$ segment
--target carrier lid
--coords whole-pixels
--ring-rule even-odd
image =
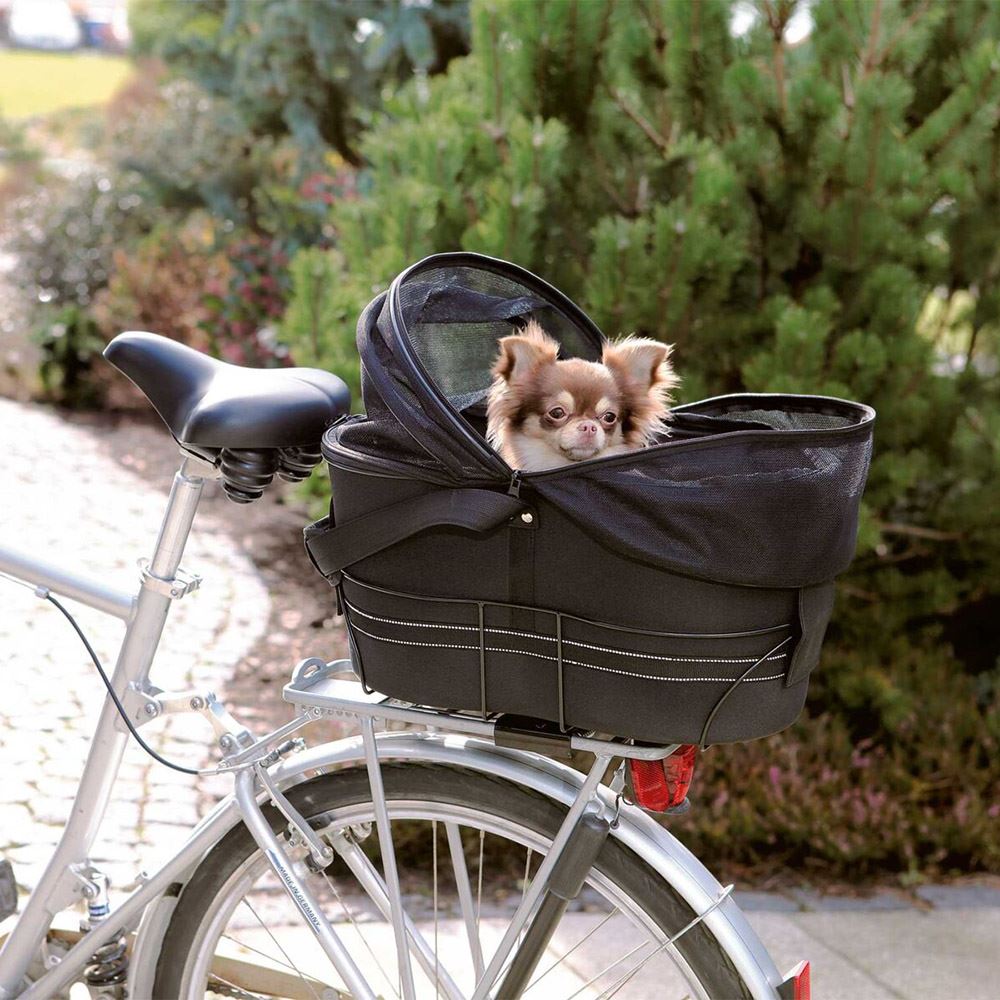
[[[675,407],[670,434],[648,448],[521,477],[529,495],[540,497],[609,549],[651,565],[706,580],[755,587],[799,588],[830,580],[845,569],[853,556],[861,498],[870,462],[875,411],[859,403],[816,396],[738,394]],[[332,427],[323,438],[323,453],[332,466],[390,479],[506,491],[513,471],[485,440],[485,410],[498,341],[534,317],[561,345],[561,356],[599,360],[605,342],[598,328],[576,305],[541,279],[512,264],[467,252],[434,255],[405,270],[362,314],[357,328],[366,417]]]
[[[454,482],[508,480],[511,470],[462,415],[484,410],[499,339],[512,333],[534,318],[561,344],[561,356],[599,360],[604,340],[599,328],[571,300],[537,276],[511,263],[471,252],[435,254],[407,268],[392,283],[387,294],[376,299],[359,320],[357,344],[362,364],[362,392],[369,420],[377,423],[383,449],[395,440],[407,463],[417,460]]]

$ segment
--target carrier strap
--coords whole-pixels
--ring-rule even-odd
[[[334,525],[328,516],[305,528],[305,545],[310,558],[319,572],[334,584],[338,581],[340,571],[428,528],[445,525],[459,527],[478,532],[485,532],[502,524],[528,507],[524,502],[510,495],[483,489],[456,489],[436,491],[373,511],[343,524]]]
[[[806,679],[817,664],[828,623],[832,613],[835,597],[835,584],[831,581],[801,588],[798,592],[798,615],[801,634],[789,665],[784,686],[789,687]]]

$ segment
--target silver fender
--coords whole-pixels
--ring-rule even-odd
[[[724,889],[695,856],[665,829],[638,808],[623,804],[618,827],[611,834],[661,874],[697,913],[709,911],[705,921],[756,998],[777,1000],[776,988],[783,978],[731,895],[713,909]],[[402,732],[379,734],[378,747],[380,760],[410,760],[443,764],[494,775],[533,790],[569,807],[583,782],[582,774],[557,761],[472,738],[454,735]],[[305,772],[326,771],[347,765],[363,765],[364,753],[360,736],[310,748],[281,762],[271,772],[282,789],[290,788],[313,776]],[[130,978],[130,997],[151,997],[155,961],[168,921],[162,918],[176,900],[157,899],[138,928],[135,949],[146,961],[133,963]],[[240,821],[232,797],[223,800],[198,826],[198,831],[211,828],[216,842]],[[614,794],[602,785],[598,791],[608,808],[614,808]]]

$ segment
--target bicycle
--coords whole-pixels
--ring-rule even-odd
[[[108,350],[158,409],[179,445],[181,456],[157,540],[134,597],[71,571],[0,546],[0,573],[28,584],[72,618],[55,594],[125,621],[125,635],[111,677],[76,627],[108,689],[69,820],[52,860],[0,949],[0,999],[42,1000],[83,982],[92,996],[144,998],[258,997],[373,1000],[376,996],[530,997],[626,995],[640,973],[656,966],[663,996],[808,998],[808,964],[781,975],[739,909],[730,886],[722,887],[694,856],[625,794],[626,761],[662,761],[678,749],[571,731],[566,734],[503,718],[431,709],[365,692],[350,660],[300,662],[282,693],[298,714],[275,731],[256,737],[208,690],[164,691],[150,682],[150,667],[171,606],[201,585],[201,578],[179,567],[205,482],[221,479],[234,500],[251,500],[267,485],[261,455],[289,479],[301,478],[318,458],[318,435],[350,409],[345,387],[332,374],[307,370],[250,371],[215,361],[172,342],[144,334],[119,337]],[[107,879],[87,858],[111,794],[126,744],[146,724],[171,713],[199,713],[210,723],[220,761],[205,773],[232,775],[235,791],[199,822],[180,851],[111,909]],[[521,897],[498,942],[493,922],[483,922],[485,867],[495,857],[508,869],[511,844],[525,856]],[[406,906],[396,845],[402,836],[432,858],[431,871],[411,871],[406,885],[429,879],[430,917]],[[353,719],[361,735],[308,747],[298,732],[330,715]],[[581,891],[600,908],[581,937],[567,942],[560,937],[561,919]],[[88,916],[77,934],[51,931],[53,915],[82,901]],[[458,916],[441,919],[441,870],[447,866]],[[600,955],[598,974],[567,974],[569,958]],[[585,775],[560,760],[572,751],[593,758]],[[0,867],[0,889],[13,889],[11,870]],[[625,939],[621,956],[607,955],[609,941]],[[288,905],[295,919],[273,914]],[[379,951],[394,956],[384,968]]]

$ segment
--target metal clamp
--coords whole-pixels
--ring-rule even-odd
[[[310,714],[303,714],[298,716],[261,739],[247,743],[237,744],[231,736],[223,735],[218,742],[227,756],[217,765],[220,771],[241,769],[267,761],[263,766],[270,766],[287,753],[284,744],[272,751],[267,748],[291,733],[315,720],[317,716]]]
[[[200,575],[189,573],[178,567],[172,579],[165,579],[155,576],[149,569],[149,560],[144,558],[138,562],[141,572],[142,586],[171,599],[181,599],[187,594],[198,589],[203,581]]]
[[[617,767],[609,786],[610,790],[615,794],[614,807],[614,814],[610,821],[610,828],[615,830],[619,827],[621,809],[623,801],[633,804],[625,798],[626,780],[626,760],[623,758]]]
[[[225,753],[244,749],[253,743],[252,735],[245,727],[238,723],[212,692],[192,689],[177,691],[164,691],[152,685],[139,686],[134,683],[125,690],[124,703],[133,723],[140,726],[162,715],[197,712],[207,719],[212,726],[220,746]]]
[[[106,893],[106,880],[102,873],[88,860],[83,862],[70,864],[67,869],[76,882],[77,892],[87,900],[92,902],[100,897],[102,890]]]

